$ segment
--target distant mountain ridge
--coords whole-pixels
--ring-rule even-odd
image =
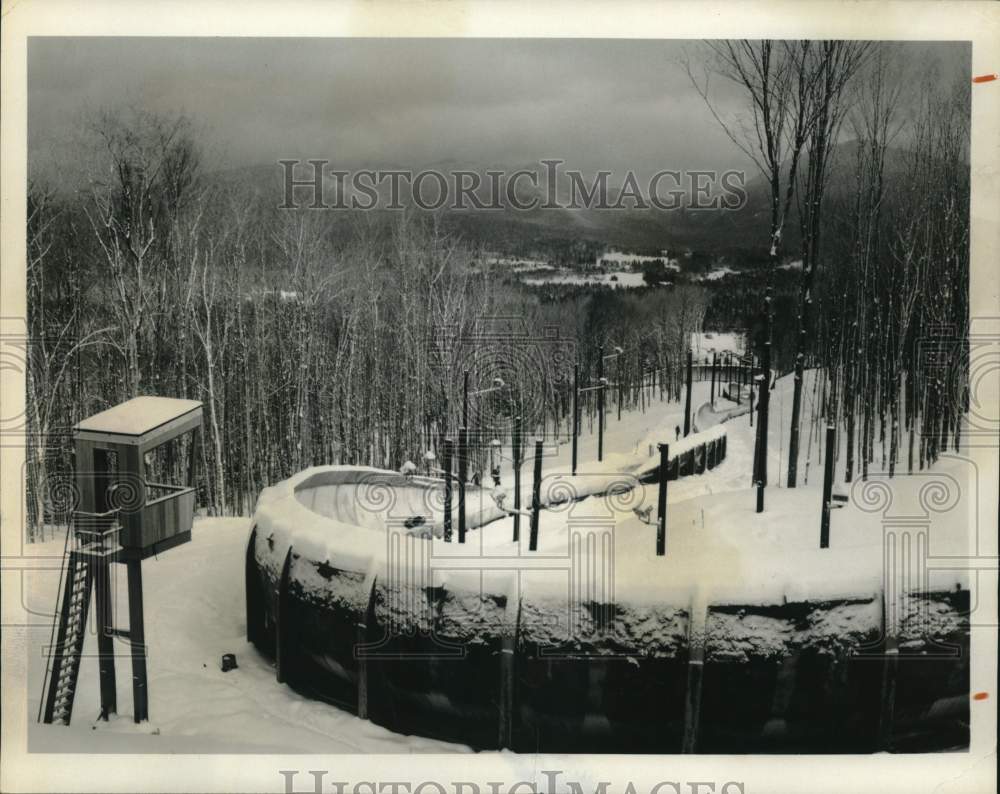
[[[492,248],[510,249],[573,241],[632,250],[691,248],[715,254],[736,248],[767,247],[770,218],[770,188],[762,174],[747,174],[745,206],[735,210],[558,208],[521,210],[510,207],[480,210],[445,208],[439,210],[448,224],[468,239]],[[431,170],[448,173],[463,171],[478,174],[483,184],[475,194],[489,204],[487,171],[494,170],[510,175],[523,170],[536,174],[540,184],[536,190],[525,177],[518,181],[516,195],[520,201],[545,198],[545,171],[538,162],[511,166],[500,164],[484,165],[447,159],[412,171]],[[211,176],[225,183],[254,188],[262,198],[273,192],[275,207],[283,200],[284,167],[276,163],[214,172]],[[830,202],[849,194],[854,184],[854,160],[859,143],[850,140],[836,147],[828,181],[827,197]],[[407,170],[403,165],[364,163],[355,167],[333,164],[326,167],[353,173],[362,170]],[[903,168],[903,149],[890,149],[887,153],[886,173],[889,180]],[[795,205],[786,223],[784,243],[791,249],[797,245],[798,225]],[[327,176],[324,181],[324,199],[331,204],[336,200],[336,180]],[[556,185],[556,194],[562,202],[569,196],[569,179],[564,173]],[[432,199],[437,195],[436,179],[426,179],[424,195]],[[608,201],[613,205],[619,197],[618,188],[609,186]],[[311,192],[306,189],[297,195],[297,201],[306,206]],[[382,183],[378,193],[388,203],[388,183]],[[297,170],[296,179],[308,178],[310,174]],[[588,187],[593,183],[593,175],[583,176]]]

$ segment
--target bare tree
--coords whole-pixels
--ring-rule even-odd
[[[808,136],[806,145],[807,165],[805,177],[799,191],[799,216],[802,260],[802,283],[800,291],[797,338],[789,444],[787,487],[796,488],[799,446],[800,419],[806,354],[809,347],[809,329],[813,299],[812,295],[815,271],[819,261],[824,197],[831,159],[840,138],[840,131],[849,103],[845,101],[845,89],[862,64],[871,47],[869,43],[845,41],[822,41],[815,44],[798,67],[810,76],[805,80],[811,89],[806,99]]]
[[[28,190],[27,255],[26,268],[29,342],[26,349],[26,395],[27,423],[26,442],[29,503],[27,530],[29,541],[44,537],[44,523],[47,510],[46,497],[51,489],[49,463],[54,428],[60,423],[65,428],[71,423],[66,420],[66,407],[73,402],[68,386],[79,365],[79,357],[83,351],[104,343],[111,327],[90,327],[81,320],[87,303],[81,297],[80,278],[74,278],[72,285],[60,284],[68,274],[53,261],[64,251],[67,229],[59,229],[60,212],[50,191],[30,182]],[[82,401],[84,395],[76,394],[76,402]],[[72,293],[60,292],[68,285]]]
[[[684,66],[692,83],[728,137],[756,165],[768,184],[770,217],[769,237],[770,243],[769,253],[772,269],[780,262],[784,229],[794,197],[800,158],[814,122],[815,112],[812,102],[818,77],[811,54],[815,42],[808,41],[742,40],[705,43],[706,55],[704,69],[698,75],[691,60],[685,61]],[[733,116],[723,116],[711,95],[710,78],[713,74],[735,84],[747,98],[744,111]]]
[[[169,119],[128,109],[103,112],[92,124],[104,150],[104,158],[91,186],[91,200],[85,211],[104,257],[114,295],[109,302],[119,327],[117,346],[125,362],[126,374],[122,390],[123,396],[132,397],[139,395],[142,376],[140,347],[151,304],[155,299],[164,261],[163,245],[169,236],[171,218],[180,208],[197,164],[188,135],[189,125],[183,117]]]

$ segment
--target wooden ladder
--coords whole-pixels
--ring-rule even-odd
[[[66,725],[70,724],[81,659],[86,632],[94,569],[93,558],[84,552],[73,550],[68,552],[64,587],[55,644],[49,649],[48,682],[43,719],[45,723],[59,722]]]

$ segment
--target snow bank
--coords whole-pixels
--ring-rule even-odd
[[[368,467],[342,466],[323,466],[309,468],[261,492],[254,514],[261,563],[273,574],[278,574],[289,549],[293,546],[297,554],[333,568],[367,573],[384,568],[387,545],[387,533],[407,535],[420,543],[429,543],[429,536],[440,537],[443,524],[444,482],[422,478],[408,478],[395,472]],[[505,513],[482,498],[482,489],[466,486],[466,526],[473,529]],[[457,534],[457,495],[453,497],[453,531]]]

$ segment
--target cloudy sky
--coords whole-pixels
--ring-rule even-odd
[[[517,165],[548,157],[562,157],[570,168],[652,171],[661,168],[743,167],[747,163],[713,119],[678,63],[688,45],[670,41],[570,39],[501,40],[449,39],[34,38],[29,42],[28,97],[29,146],[35,159],[72,136],[88,113],[121,103],[134,103],[149,110],[190,115],[204,135],[203,142],[222,167],[269,164],[283,157],[319,157],[354,167],[360,164],[421,166],[450,159],[477,165]],[[967,46],[914,44],[904,56],[915,65],[937,60],[948,74],[969,66]],[[718,81],[713,84],[721,108],[738,108],[736,90]]]

